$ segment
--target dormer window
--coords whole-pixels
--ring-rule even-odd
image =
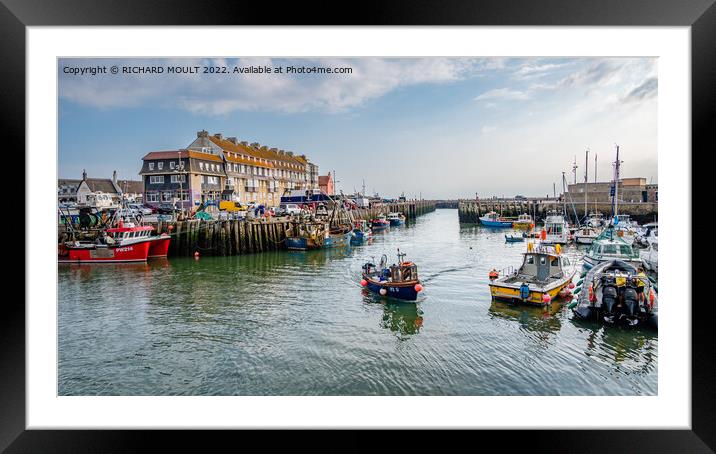
[[[154,170],[154,164],[155,163],[151,162],[147,165],[149,166],[149,170],[152,171]]]
[[[158,167],[158,170],[162,170],[163,168],[163,162],[159,162],[157,163]]]
[[[172,160],[169,164],[170,169],[173,169],[171,170],[175,169],[175,162],[173,161]]]

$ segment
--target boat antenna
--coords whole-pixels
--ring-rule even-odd
[[[589,151],[589,146],[585,153],[585,162],[584,181],[585,185],[584,188],[585,196],[584,215],[584,219],[588,218],[587,217],[588,205],[588,173]]]

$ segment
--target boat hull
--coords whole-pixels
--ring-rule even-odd
[[[418,281],[407,283],[395,284],[386,282],[382,283],[378,283],[372,279],[368,278],[364,273],[363,279],[367,281],[366,288],[370,291],[381,296],[389,297],[407,301],[416,301],[419,292],[415,290],[415,286],[419,283]],[[386,289],[386,295],[380,295],[381,289]]]
[[[405,221],[401,219],[391,219],[389,220],[390,226],[397,226],[404,225]]]
[[[288,250],[299,250],[303,251],[307,250],[328,248],[346,246],[350,244],[352,236],[352,232],[348,232],[343,234],[331,234],[320,243],[316,242],[314,239],[302,237],[294,237],[286,238],[286,246]]]
[[[350,240],[351,245],[362,245],[368,242],[372,237],[371,232],[353,231],[354,235]]]
[[[384,222],[386,223],[374,223],[371,225],[371,229],[375,232],[376,231],[381,231],[389,229],[390,225],[392,225],[388,222]]]
[[[148,258],[154,258],[167,257],[170,243],[171,237],[167,236],[161,236],[152,240],[149,247]]]
[[[110,263],[133,262],[142,262],[147,260],[150,247],[151,241],[143,241],[124,246],[98,247],[82,247],[78,248],[61,245],[58,252],[58,263]]]
[[[564,278],[552,286],[543,288],[535,286],[534,284],[529,284],[529,296],[523,299],[520,294],[520,287],[522,283],[506,284],[508,283],[494,282],[489,284],[492,298],[498,300],[531,305],[544,306],[551,303],[559,297],[560,292],[568,286],[572,279],[573,274]],[[549,294],[550,298],[550,303],[544,303],[544,294]]]
[[[488,227],[507,228],[511,228],[513,223],[510,221],[497,221],[484,219],[480,219],[480,223],[485,226]]]

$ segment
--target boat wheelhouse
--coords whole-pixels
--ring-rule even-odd
[[[532,228],[533,224],[533,220],[531,216],[528,214],[524,213],[519,215],[516,221],[513,222],[513,227],[518,228],[523,228],[525,229]]]
[[[396,212],[392,212],[388,214],[387,219],[389,222],[391,226],[399,226],[405,224],[405,217],[402,213]]]
[[[575,233],[574,238],[575,242],[579,244],[592,244],[593,242],[598,236],[600,232],[600,229],[588,225],[580,227]]]
[[[547,234],[543,236],[542,243],[545,244],[561,244],[559,245],[567,244],[569,240],[569,230],[563,215],[553,212],[546,217],[544,224],[544,230]]]
[[[519,303],[538,305],[546,305],[551,303],[555,298],[567,296],[569,286],[576,271],[569,269],[571,265],[569,259],[561,254],[561,247],[541,244],[535,244],[530,242],[527,246],[527,252],[523,253],[523,263],[517,270],[507,269],[500,278],[500,273],[494,270],[490,274],[490,286],[491,296],[495,299]]]
[[[371,220],[371,225],[372,231],[379,231],[388,229],[391,225],[387,218],[385,214],[379,214],[375,219]]]
[[[641,268],[643,264],[638,252],[634,250],[632,244],[619,235],[614,226],[610,224],[593,242],[590,248],[585,254],[583,258],[584,262],[583,265],[585,269],[590,269],[600,263],[613,260],[619,260],[627,263],[634,267]]]
[[[349,245],[353,235],[350,227],[344,227],[330,228],[330,223],[316,220],[301,220],[291,222],[286,231],[286,247],[290,250],[299,250],[303,251],[308,250],[335,247]]]

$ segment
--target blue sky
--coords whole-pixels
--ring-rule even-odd
[[[624,176],[642,176],[657,183],[657,60],[653,58],[431,58],[379,59],[373,58],[279,59],[60,59],[59,64],[59,177],[80,179],[83,168],[93,177],[108,177],[116,169],[120,178],[137,179],[142,156],[150,151],[185,148],[201,129],[304,154],[319,165],[321,175],[335,169],[339,188],[347,192],[360,188],[364,178],[367,191],[393,197],[404,191],[408,197],[447,198],[483,196],[544,195],[551,193],[553,181],[560,187],[562,170],[571,181],[571,165],[576,155],[579,181],[583,181],[584,151],[590,147],[590,182],[593,178],[593,155],[598,154],[598,179],[610,179],[615,143],[620,145]],[[252,74],[70,75],[63,68],[99,66],[181,66],[244,67],[248,65],[352,67],[352,74]]]

